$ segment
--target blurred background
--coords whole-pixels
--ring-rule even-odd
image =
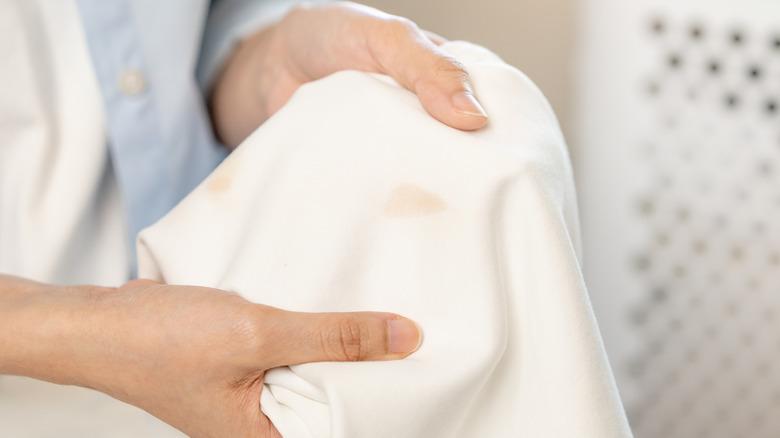
[[[775,0],[631,0],[426,0],[372,0],[367,3],[414,19],[422,26],[453,39],[467,39],[486,45],[526,72],[540,86],[556,108],[572,154],[578,186],[583,231],[585,275],[610,359],[637,438],[780,436],[780,326],[780,216],[780,137],[780,3]]]

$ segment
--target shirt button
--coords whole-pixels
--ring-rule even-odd
[[[137,70],[127,70],[122,72],[119,78],[119,83],[118,83],[120,91],[127,96],[135,96],[142,93],[145,90],[146,86],[145,80],[143,74]]]

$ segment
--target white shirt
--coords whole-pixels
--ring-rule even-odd
[[[194,284],[234,291],[253,301],[286,309],[310,312],[379,310],[400,313],[421,324],[425,339],[417,352],[402,361],[354,363],[314,363],[274,369],[265,374],[261,408],[286,438],[420,438],[443,437],[624,438],[631,437],[579,268],[578,247],[579,235],[574,188],[565,144],[549,104],[528,79],[486,50],[461,42],[442,46],[468,69],[477,95],[491,117],[487,128],[472,133],[447,127],[426,114],[416,96],[385,77],[343,71],[300,88],[290,102],[246,140],[208,179],[162,220],[140,234],[139,269],[144,276],[167,282]]]

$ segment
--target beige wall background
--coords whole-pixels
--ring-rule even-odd
[[[411,18],[422,27],[440,34],[450,39],[464,39],[486,46],[523,71],[538,84],[556,109],[564,131],[571,140],[572,68],[575,61],[573,54],[576,30],[575,25],[577,0],[366,0],[360,2],[394,14]]]

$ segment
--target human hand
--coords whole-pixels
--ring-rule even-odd
[[[251,303],[235,294],[204,287],[166,285],[147,280],[135,280],[117,289],[99,288],[68,288],[9,300],[3,311],[19,306],[19,311],[6,313],[15,338],[0,336],[0,343],[7,357],[0,361],[0,373],[19,374],[59,383],[90,387],[143,409],[191,436],[198,437],[279,437],[278,432],[260,410],[260,396],[265,372],[271,368],[307,362],[401,359],[417,349],[421,335],[413,322],[394,314],[369,312],[347,313],[296,313]]]
[[[487,125],[487,116],[473,95],[468,75],[458,62],[437,47],[446,40],[438,36],[422,30],[409,20],[349,2],[340,2],[321,5],[298,6],[279,22],[247,38],[237,47],[216,83],[211,100],[212,116],[218,136],[228,147],[235,147],[259,125],[284,105],[296,89],[304,83],[316,80],[341,70],[356,70],[387,74],[419,97],[424,108],[434,117],[450,126],[464,130],[475,130]]]

